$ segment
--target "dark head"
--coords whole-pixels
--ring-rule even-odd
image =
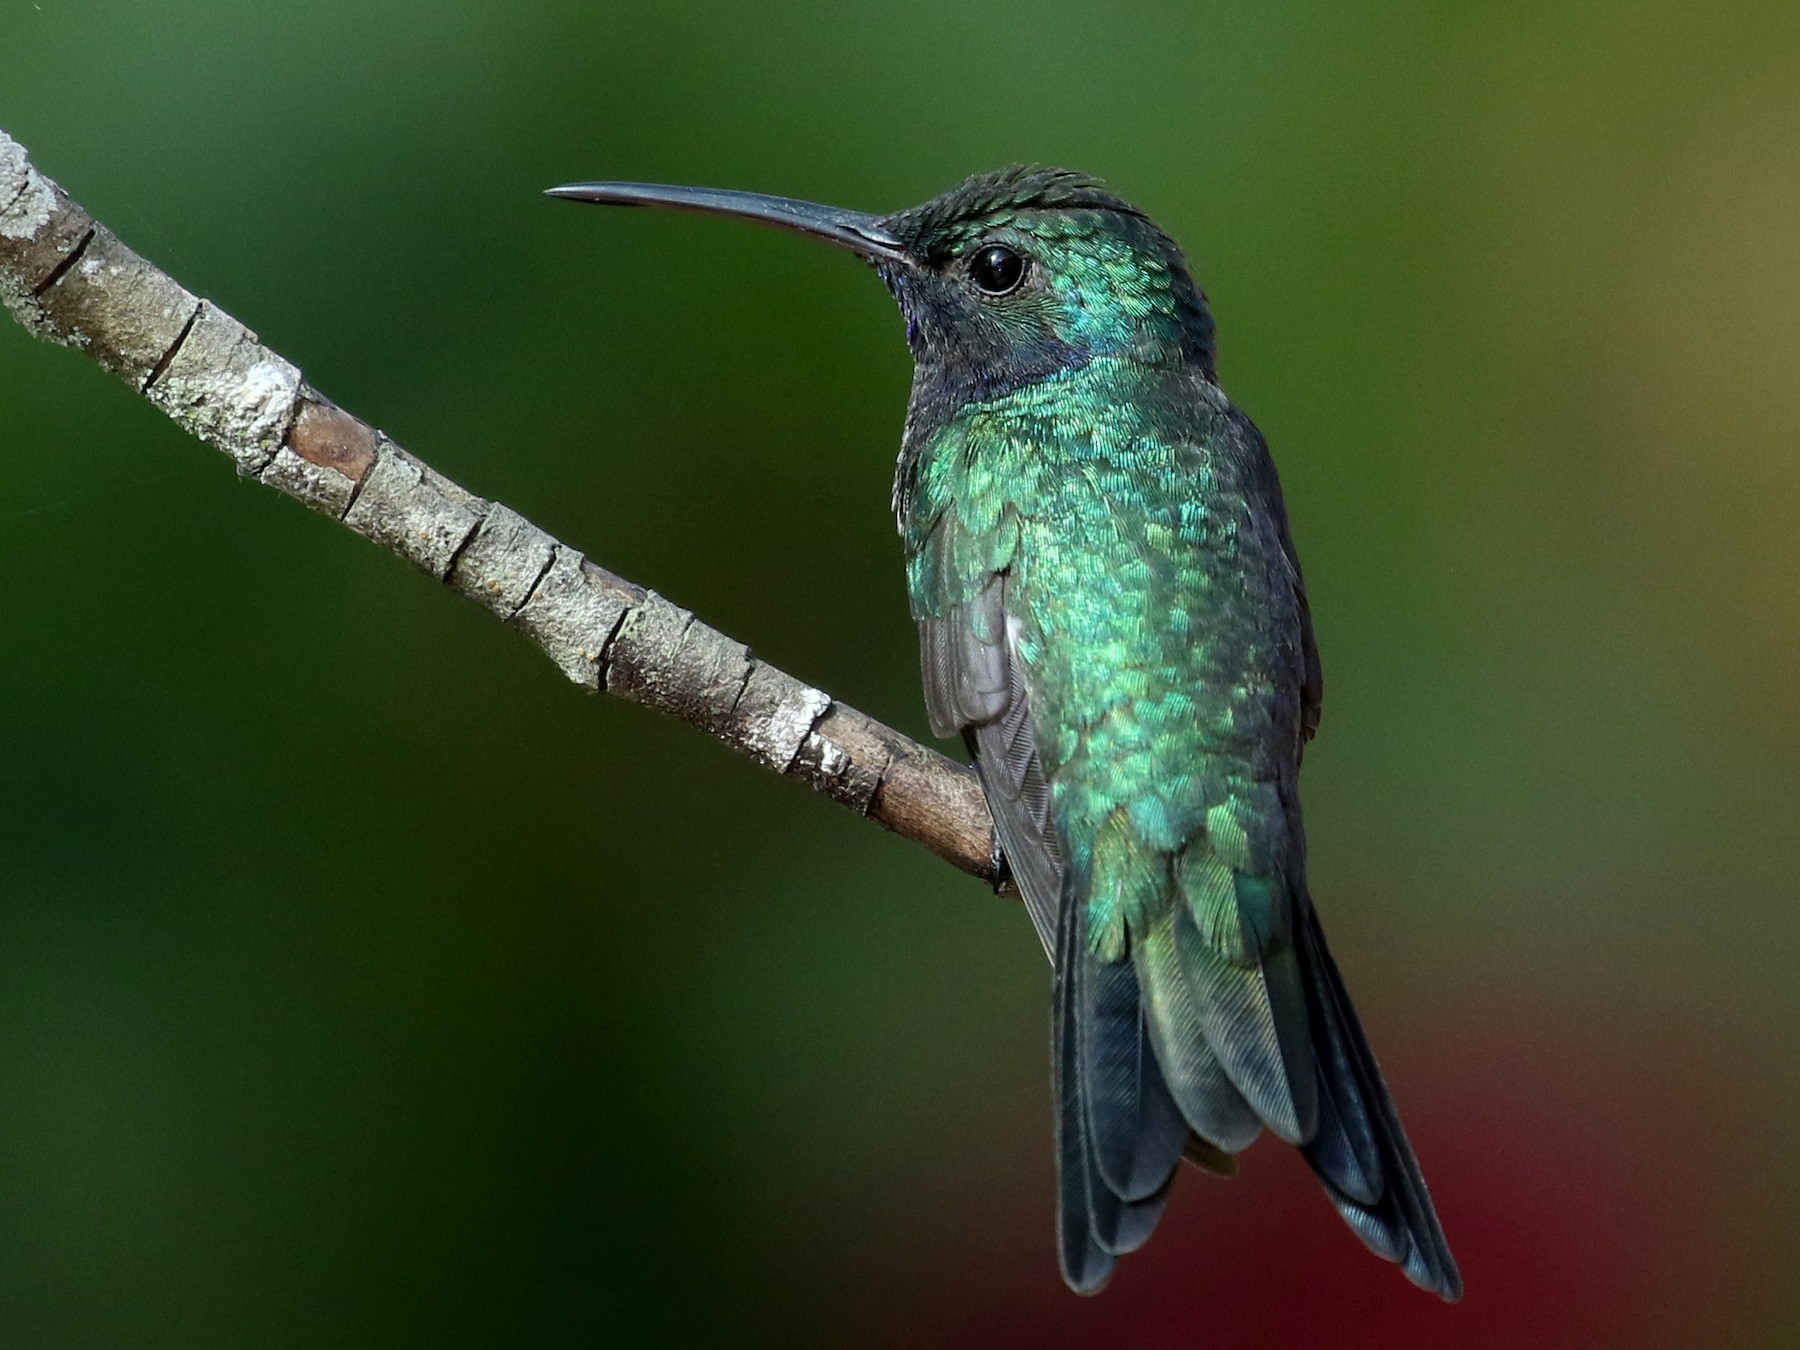
[[[869,261],[893,292],[906,318],[908,340],[919,368],[921,395],[956,402],[986,400],[1107,356],[1156,367],[1181,367],[1213,379],[1213,324],[1179,249],[1147,217],[1091,179],[1067,170],[1018,166],[977,176],[921,206],[883,217],[750,193],[626,183],[577,184],[550,190],[553,196],[604,203],[666,207],[738,216],[794,229],[846,246]]]

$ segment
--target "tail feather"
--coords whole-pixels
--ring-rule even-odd
[[[1059,1188],[1058,1206],[1059,1260],[1065,1281],[1077,1294],[1097,1293],[1111,1276],[1114,1257],[1097,1241],[1095,1202],[1105,1194],[1104,1185],[1094,1186],[1097,1170],[1093,1162],[1078,1065],[1078,1032],[1072,961],[1076,927],[1066,906],[1057,933],[1052,1062],[1056,1115],[1056,1142]]]
[[[1065,1280],[1080,1293],[1096,1292],[1111,1274],[1114,1256],[1136,1249],[1148,1238],[1163,1211],[1189,1132],[1148,1046],[1135,972],[1129,962],[1104,962],[1088,948],[1083,906],[1067,905],[1059,925],[1053,1068],[1057,1099],[1060,1253]]]
[[[1243,963],[1233,960],[1203,935],[1187,907],[1177,904],[1173,915],[1175,948],[1206,1043],[1234,1085],[1262,1122],[1287,1142],[1298,1143],[1316,1132],[1317,1110],[1316,1089],[1302,977],[1292,945],[1284,939],[1272,941]]]
[[[1107,1189],[1128,1203],[1148,1199],[1161,1189],[1175,1170],[1188,1132],[1147,1042],[1136,974],[1130,961],[1104,962],[1088,951],[1073,952],[1080,1084],[1097,1169]]]
[[[1347,1100],[1340,1105],[1337,1094],[1344,1091],[1352,1070],[1342,1064],[1334,1071],[1319,1065],[1319,1126],[1307,1156],[1322,1180],[1349,1200],[1365,1206],[1377,1204],[1381,1195],[1381,1167],[1365,1117],[1360,1117],[1361,1100]]]
[[[1359,1237],[1376,1253],[1397,1262],[1411,1281],[1453,1302],[1461,1297],[1462,1283],[1415,1157],[1326,944],[1315,913],[1307,904],[1297,937],[1320,1079],[1321,1111],[1318,1130],[1303,1150],[1336,1207]]]
[[[1175,1175],[1173,1170],[1157,1190],[1143,1200],[1124,1203],[1108,1193],[1099,1200],[1099,1212],[1106,1216],[1106,1223],[1095,1222],[1095,1239],[1104,1251],[1116,1256],[1137,1250],[1148,1240],[1161,1217],[1172,1189]],[[1096,1173],[1090,1179],[1090,1186],[1103,1185]]]
[[[1197,977],[1181,956],[1191,916],[1180,906],[1134,943],[1130,959],[1105,963],[1089,948],[1085,907],[1066,900],[1058,929],[1053,1053],[1060,1183],[1060,1254],[1065,1280],[1080,1293],[1097,1292],[1110,1278],[1115,1257],[1145,1242],[1164,1208],[1178,1161],[1199,1147],[1212,1170],[1229,1170],[1230,1153],[1249,1144],[1266,1122],[1216,1056],[1195,989]],[[1272,1004],[1283,1012],[1299,1001],[1310,1091],[1286,1099],[1313,1108],[1300,1142],[1305,1156],[1348,1225],[1373,1252],[1398,1264],[1412,1282],[1453,1302],[1463,1287],[1414,1156],[1309,903],[1303,904],[1294,933],[1292,972],[1265,980]],[[1279,1033],[1262,1037],[1270,1099],[1279,1102],[1282,1079],[1295,1076],[1294,1037],[1284,1016]],[[1250,1030],[1271,1031],[1267,1016],[1249,1021]]]
[[[1176,922],[1193,922],[1183,913],[1175,910],[1162,918],[1134,947],[1134,961],[1147,1006],[1149,1038],[1169,1089],[1187,1123],[1201,1139],[1230,1155],[1242,1150],[1260,1134],[1263,1123],[1231,1081],[1205,1039],[1202,1021],[1177,951]]]

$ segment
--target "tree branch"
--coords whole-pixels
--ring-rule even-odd
[[[657,707],[709,733],[779,774],[792,777],[992,883],[991,819],[972,771],[750,655],[749,650],[653,592],[607,571],[505,507],[468,492],[308,386],[297,368],[229,315],[139,257],[31,165],[23,148],[0,130],[0,301],[34,337],[76,348],[126,381],[181,426],[235,461],[238,471],[337,520],[482,605],[538,645],[576,685]]]

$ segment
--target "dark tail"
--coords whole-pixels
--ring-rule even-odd
[[[1053,1040],[1053,1085],[1057,1103],[1056,1139],[1059,1169],[1059,1255],[1064,1279],[1078,1293],[1096,1293],[1110,1276],[1116,1255],[1136,1249],[1148,1238],[1162,1212],[1189,1135],[1188,1127],[1170,1094],[1150,1046],[1132,962],[1103,962],[1088,948],[1084,905],[1066,906],[1059,926]]]
[[[1058,926],[1053,1047],[1059,1174],[1059,1253],[1065,1281],[1079,1293],[1097,1292],[1111,1275],[1115,1257],[1144,1243],[1162,1211],[1184,1146],[1206,1170],[1230,1172],[1231,1156],[1206,1141],[1204,1131],[1225,1122],[1220,1143],[1235,1152],[1256,1134],[1256,1117],[1205,1050],[1192,1010],[1164,1033],[1156,1051],[1134,961],[1103,962],[1089,947],[1084,905],[1067,905]],[[1305,1003],[1304,1035],[1296,1007],[1291,1038],[1265,1058],[1304,1064],[1293,1042],[1305,1044],[1315,1068],[1316,1120],[1301,1125],[1302,1152],[1350,1227],[1377,1254],[1400,1265],[1412,1283],[1455,1302],[1463,1286],[1414,1156],[1309,903],[1302,905],[1293,950],[1298,976],[1283,998]],[[1187,1073],[1179,1055],[1177,1085],[1165,1077],[1156,1056],[1186,1046],[1210,1073]],[[1153,945],[1140,954],[1152,976],[1168,976]],[[1219,1104],[1228,1097],[1249,1124],[1248,1130]],[[1178,1015],[1187,1004],[1166,996],[1162,1013]],[[1185,976],[1172,982],[1177,993],[1192,986]]]
[[[1297,941],[1307,1000],[1309,1028],[1319,1074],[1318,1126],[1303,1153],[1343,1217],[1371,1251],[1398,1263],[1412,1283],[1454,1302],[1462,1296],[1462,1282],[1416,1160],[1346,992],[1311,904],[1304,904]]]

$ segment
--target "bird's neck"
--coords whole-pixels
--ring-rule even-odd
[[[918,364],[895,481],[893,505],[903,529],[920,491],[922,469],[933,459],[979,440],[987,445],[1007,444],[1035,457],[1056,457],[1060,439],[1085,438],[1099,423],[1123,417],[1153,422],[1161,415],[1183,416],[1198,403],[1223,403],[1223,395],[1212,381],[1210,367],[1179,358],[1144,361],[1132,353],[1115,351],[1101,354],[1088,353],[1033,381],[974,383],[962,372]]]

